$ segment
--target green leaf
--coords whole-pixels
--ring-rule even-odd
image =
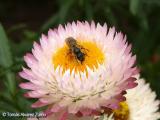
[[[0,111],[4,111],[13,112],[17,112],[17,109],[12,105],[11,101],[7,98],[5,98],[5,97],[0,95],[0,100],[1,98],[0,105]],[[6,108],[6,106],[7,106],[7,107]]]
[[[138,13],[140,2],[140,0],[130,0],[130,10],[133,15],[136,15]]]
[[[69,0],[65,1],[62,5],[61,3],[59,14],[59,23],[64,23],[65,22],[70,11],[71,8],[72,10],[72,7],[75,1],[73,0]]]
[[[59,15],[58,17],[59,14],[55,14],[53,15],[44,23],[40,29],[40,33],[41,32],[48,30],[48,28],[49,28],[55,24],[57,23],[58,19]]]
[[[85,1],[85,13],[88,20],[92,20],[93,19],[93,15],[94,9],[92,7],[91,3],[89,1]]]
[[[8,68],[12,66],[13,65],[13,61],[11,53],[8,39],[4,30],[1,24],[0,25],[0,65],[5,68]],[[15,92],[15,74],[10,71],[8,72],[7,72],[5,76],[7,80],[5,83],[6,83],[7,89],[9,89],[10,93],[14,94]]]
[[[13,64],[12,59],[12,58],[9,46],[8,39],[3,28],[1,24],[0,25],[0,62],[1,66],[5,67],[9,67]]]
[[[41,32],[48,30],[48,28],[52,27],[52,26],[57,24],[61,24],[65,22],[69,14],[70,10],[72,7],[75,1],[73,0],[66,0],[68,1],[62,0],[64,1],[59,1],[60,3],[59,2],[60,6],[59,5],[60,8],[58,13],[57,11],[57,13],[52,15],[44,24],[41,28],[40,31]]]

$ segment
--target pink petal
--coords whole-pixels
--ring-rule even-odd
[[[128,67],[132,67],[135,63],[136,59],[136,55],[132,56],[132,57],[129,62]]]
[[[68,112],[64,111],[66,112],[63,112],[60,116],[58,120],[66,120],[68,116]]]
[[[30,106],[33,108],[35,108],[42,107],[48,105],[48,103],[44,103],[40,101],[38,101],[34,103]]]
[[[48,37],[46,35],[42,34],[42,36],[40,40],[40,44],[41,44],[43,51],[46,47],[47,49],[48,43]]]
[[[53,114],[53,111],[52,113],[51,108],[49,108],[46,110],[42,112],[47,116],[49,116]]]
[[[107,102],[102,105],[103,107],[107,107],[112,109],[116,109],[119,108],[119,102],[121,102],[121,101],[125,99],[123,97],[123,99],[120,97],[121,93],[120,95],[115,96],[106,101]],[[122,99],[118,99],[119,98],[120,98]],[[116,99],[116,97],[117,97],[117,98]]]
[[[126,49],[124,53],[127,54],[129,54],[131,50],[132,46],[130,43],[129,45]]]
[[[108,106],[108,107],[112,109],[118,109],[119,108],[119,104],[117,103],[113,103]]]
[[[39,60],[41,57],[42,49],[40,45],[36,42],[34,42],[33,47],[34,45],[34,49],[32,49],[32,52],[36,59]]]
[[[38,87],[34,84],[30,82],[25,82],[27,83],[20,83],[19,86],[20,87],[24,89],[36,90],[37,88]]]
[[[61,110],[63,109],[58,105],[56,104],[52,106],[51,106],[46,110],[42,113],[46,114],[46,116],[49,116],[53,114],[54,113],[56,113],[60,111]]]
[[[56,104],[52,106],[51,111],[53,112],[57,112],[61,110],[62,108],[62,107]]]
[[[32,71],[28,69],[24,68],[23,67],[23,71],[19,72],[19,75],[23,78],[29,80],[34,80],[35,78],[35,77]]]
[[[22,72],[19,72],[19,74],[22,78],[30,80],[31,78],[32,80],[32,76],[31,76],[25,72],[24,71],[20,71]]]
[[[83,116],[87,116],[91,114],[92,112],[92,110],[88,108],[84,108],[79,111],[81,112]]]
[[[125,96],[124,96],[121,94],[120,94],[115,97],[115,98],[119,100],[121,102],[126,100]]]
[[[92,110],[92,115],[96,115],[97,116],[101,114],[101,112],[96,110]]]
[[[135,67],[133,68],[132,69],[132,75],[136,75],[139,74],[140,70],[139,68]]]
[[[127,84],[127,88],[130,89],[135,87],[139,84],[135,82],[137,79],[133,77],[132,77],[128,79],[126,83]]]
[[[24,57],[24,59],[28,66],[31,67],[37,63],[37,61],[35,57],[30,53],[27,53]]]
[[[30,91],[24,94],[25,97],[34,98],[39,98],[45,95],[46,94],[48,93],[44,91]]]

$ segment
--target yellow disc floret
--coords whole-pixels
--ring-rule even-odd
[[[120,104],[120,108],[116,110],[113,110],[114,115],[114,119],[117,120],[129,120],[129,110],[128,106],[126,102],[121,102]]]
[[[69,69],[72,71],[74,68],[75,72],[83,71],[81,72],[84,72],[85,71],[87,66],[92,69],[96,68],[98,67],[98,63],[101,64],[104,62],[105,56],[104,58],[104,53],[102,51],[97,45],[95,42],[91,41],[79,41],[78,43],[77,41],[77,46],[84,55],[84,61],[82,62],[78,60],[76,55],[65,43],[64,46],[58,49],[57,50],[53,56],[53,63],[56,70],[57,66],[61,66],[63,69],[63,71],[65,71]]]

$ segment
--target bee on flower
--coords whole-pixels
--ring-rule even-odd
[[[95,115],[99,114],[101,110],[108,108],[113,109],[118,108],[120,102],[125,101],[125,97],[124,95],[126,90],[133,88],[137,86],[136,79],[135,75],[139,72],[136,66],[135,67],[136,56],[131,54],[131,45],[127,44],[126,37],[120,32],[116,32],[114,27],[109,29],[106,24],[102,25],[91,22],[91,24],[87,22],[68,23],[64,28],[61,24],[60,26],[54,30],[50,29],[47,36],[43,35],[42,36],[39,43],[35,42],[33,46],[32,53],[27,53],[24,57],[24,59],[28,67],[29,68],[23,68],[23,71],[19,73],[21,77],[28,80],[30,82],[21,83],[20,86],[21,88],[30,90],[24,96],[32,98],[36,98],[39,100],[31,105],[34,108],[48,106],[48,109],[43,112],[48,115],[53,114],[57,114],[59,120],[63,120],[67,119],[67,116],[74,115],[80,117],[86,116]]]

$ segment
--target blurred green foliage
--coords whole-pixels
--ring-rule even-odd
[[[0,24],[0,82],[1,80],[0,89],[0,111],[13,111],[11,112],[19,111],[23,112],[34,111],[30,107],[31,103],[35,100],[29,99],[24,99],[21,94],[25,92],[19,88],[18,85],[23,80],[17,74],[21,69],[22,65],[25,65],[23,61],[23,56],[26,52],[31,51],[33,41],[39,39],[42,32],[47,33],[48,29],[56,27],[59,23],[64,25],[67,21],[68,22],[79,20],[85,20],[89,21],[93,20],[102,24],[105,22],[110,26],[115,26],[118,31],[122,30],[121,31],[127,35],[129,43],[132,43],[133,47],[133,51],[137,56],[137,63],[141,71],[141,76],[147,80],[151,85],[152,89],[156,91],[159,99],[160,97],[160,32],[160,0],[98,0],[58,0],[50,3],[53,4],[53,10],[49,18],[46,18],[46,22],[41,22],[41,25],[36,28],[39,30],[34,30],[30,29],[27,23],[23,22],[18,23],[14,24],[7,28],[4,25],[4,29]],[[11,4],[8,0],[5,1],[0,1],[0,18],[4,18],[2,16],[6,15],[8,9]],[[18,36],[18,42],[16,37],[12,36],[12,33],[16,33],[16,36]],[[37,2],[32,4],[39,4]],[[45,9],[42,10],[45,12]]]

